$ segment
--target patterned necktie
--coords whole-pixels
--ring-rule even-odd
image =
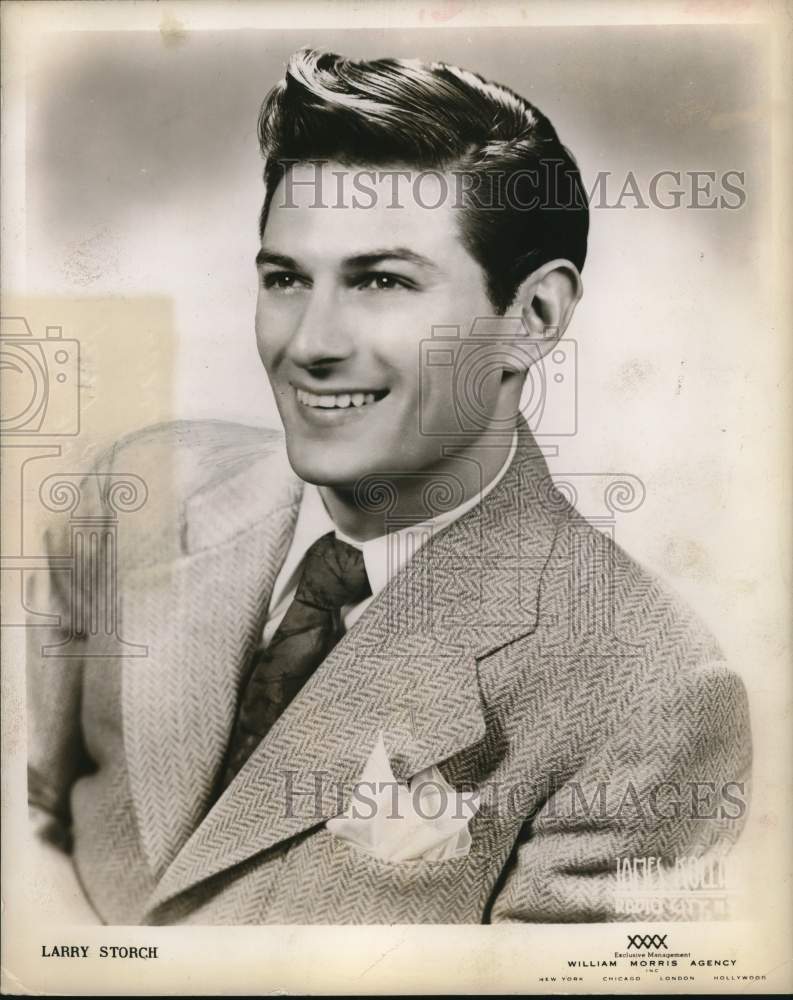
[[[307,552],[300,580],[293,600],[267,647],[256,651],[239,709],[229,748],[220,790],[224,791],[283,711],[343,635],[340,610],[346,605],[355,604],[372,595],[361,550],[336,539],[332,531],[313,543]]]

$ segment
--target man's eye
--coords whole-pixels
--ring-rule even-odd
[[[303,287],[303,280],[297,275],[290,272],[268,272],[264,274],[262,281],[265,289],[288,290]]]
[[[379,272],[375,272],[364,276],[356,282],[356,286],[362,290],[390,290],[402,288],[407,289],[412,289],[416,286],[407,279],[393,274]]]

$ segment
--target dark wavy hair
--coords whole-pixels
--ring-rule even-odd
[[[536,107],[506,87],[452,65],[392,59],[357,61],[319,50],[301,49],[290,58],[285,76],[266,97],[259,116],[258,133],[264,160],[265,198],[260,218],[260,236],[263,232],[273,195],[288,167],[296,162],[323,160],[367,167],[405,167],[453,172],[466,176],[460,234],[466,247],[485,272],[489,297],[500,314],[510,306],[522,281],[539,266],[558,257],[569,260],[581,271],[586,255],[589,215],[586,195],[577,164],[548,119]]]

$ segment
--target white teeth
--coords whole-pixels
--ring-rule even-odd
[[[375,402],[375,394],[360,392],[333,394],[316,394],[300,389],[295,389],[298,402],[311,408],[336,408],[345,409],[351,407],[358,408]]]

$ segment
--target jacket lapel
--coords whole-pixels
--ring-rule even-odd
[[[259,459],[212,490],[212,502],[203,495],[188,503],[181,558],[128,573],[121,588],[121,612],[124,634],[145,636],[149,655],[144,659],[127,660],[123,667],[122,698],[125,749],[131,789],[144,851],[152,871],[159,877],[202,819],[226,748],[233,717],[240,674],[254,646],[272,586],[291,538],[300,492],[293,476],[272,476],[272,457],[259,455]],[[262,483],[268,483],[267,497],[263,497]]]
[[[549,483],[546,466],[527,430],[523,431],[513,466],[484,502],[425,545],[387,586],[304,686],[165,872],[148,905],[149,912],[186,889],[342,812],[380,733],[384,736],[396,779],[403,780],[432,763],[440,762],[486,739],[485,718],[477,673],[479,657],[536,628],[541,573],[552,547],[562,507],[544,501]],[[227,740],[234,704],[226,701],[215,739],[219,745]],[[235,652],[231,636],[225,654]]]

